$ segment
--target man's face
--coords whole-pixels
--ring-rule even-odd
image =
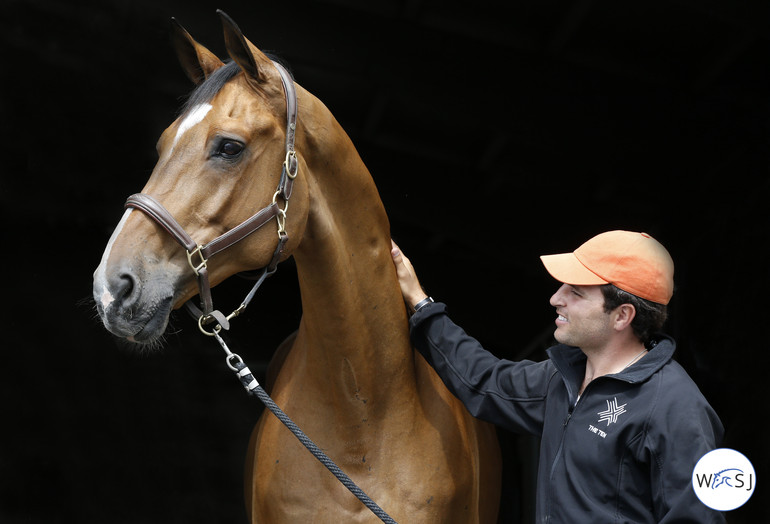
[[[550,299],[550,304],[556,308],[557,318],[555,322],[557,327],[554,336],[557,341],[564,344],[581,348],[585,352],[600,349],[605,346],[613,332],[611,320],[611,314],[604,311],[604,297],[599,286],[575,286],[564,283]]]

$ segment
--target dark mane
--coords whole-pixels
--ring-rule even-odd
[[[236,76],[240,71],[239,65],[232,61],[227,61],[224,66],[215,71],[202,83],[195,88],[190,95],[182,108],[180,115],[185,115],[193,108],[201,104],[210,102],[218,92],[219,93],[226,83]]]
[[[238,64],[229,59],[222,68],[221,67],[213,73],[202,83],[193,90],[184,104],[180,112],[180,116],[184,116],[193,108],[201,104],[210,102],[222,89],[224,85],[236,76],[241,70]],[[271,54],[266,55],[272,60],[281,63],[293,78],[291,71],[284,62]]]

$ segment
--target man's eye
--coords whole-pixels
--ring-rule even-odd
[[[218,149],[216,153],[217,156],[220,156],[226,159],[233,159],[237,157],[243,151],[244,147],[240,142],[229,140],[225,140],[220,144]]]

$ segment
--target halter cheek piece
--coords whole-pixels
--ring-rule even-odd
[[[197,319],[201,331],[212,336],[221,329],[229,330],[229,320],[237,316],[246,308],[265,278],[274,273],[288,238],[285,228],[286,214],[293,187],[293,182],[298,172],[298,161],[294,147],[297,116],[297,101],[294,83],[287,71],[280,64],[273,62],[281,77],[286,99],[287,115],[287,125],[285,145],[285,155],[279,184],[270,204],[234,228],[203,245],[197,244],[164,206],[150,195],[139,193],[132,195],[127,199],[125,207],[138,209],[159,224],[180,244],[186,249],[189,265],[197,276],[202,309],[189,301],[185,305],[190,313]],[[278,243],[270,263],[257,273],[255,284],[241,305],[228,316],[214,309],[211,294],[207,263],[211,257],[242,240],[265,225],[275,217],[278,228]],[[210,333],[203,326],[214,322],[218,323]],[[284,200],[284,207],[280,208],[277,202],[279,196]]]

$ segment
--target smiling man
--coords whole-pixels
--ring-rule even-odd
[[[421,288],[412,265],[394,243],[392,255],[405,301],[414,314],[410,317],[411,341],[473,415],[514,432],[536,434],[541,440],[537,487],[536,522],[563,523],[605,523],[724,522],[724,516],[700,503],[691,485],[692,470],[702,455],[716,448],[724,433],[721,421],[682,367],[673,358],[675,342],[660,332],[667,317],[667,305],[673,294],[674,263],[666,249],[648,234],[625,231],[610,231],[593,237],[573,252],[540,257],[545,268],[561,285],[549,301],[556,311],[555,345],[548,350],[549,360],[513,362],[495,357],[447,317],[445,304],[433,301]]]

